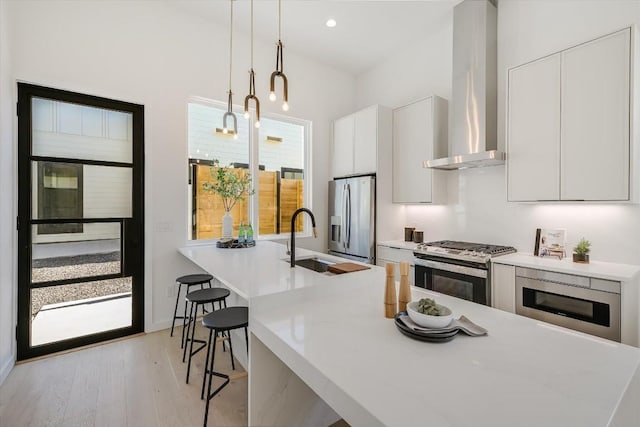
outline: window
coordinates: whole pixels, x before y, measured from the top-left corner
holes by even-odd
[[[254,236],[273,236],[290,233],[290,218],[297,208],[310,206],[309,176],[310,122],[281,116],[262,115],[260,128],[255,128],[250,120],[246,120],[238,112],[238,139],[222,132],[222,117],[226,110],[226,104],[198,99],[188,104],[188,132],[190,180],[190,217],[189,232],[191,240],[221,238],[224,209],[219,196],[205,190],[203,184],[215,178],[214,160],[219,160],[219,167],[232,167],[237,174],[251,173],[254,194],[243,201],[238,201],[231,211],[233,219],[233,232],[236,237],[240,222],[251,223],[254,231]],[[304,232],[308,218],[300,215],[295,226],[296,232]]]
[[[37,200],[38,218],[45,219],[72,218],[83,218],[83,192],[82,187],[83,165],[52,162],[38,162],[37,166],[38,174]],[[39,224],[37,228],[39,234],[83,233],[83,224],[71,223],[58,223],[56,224]]]

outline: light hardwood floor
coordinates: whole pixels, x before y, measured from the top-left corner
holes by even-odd
[[[128,426],[135,427],[158,426],[202,426],[205,403],[199,399],[206,348],[193,357],[189,385],[185,384],[186,365],[181,362],[180,337],[181,329],[177,329],[171,339],[168,329],[161,331],[44,359],[17,365],[0,388],[0,427],[47,426],[106,426],[113,427]],[[247,377],[232,381],[210,402],[209,426],[247,426]],[[217,344],[215,370],[232,374],[229,354],[222,352],[221,343]],[[199,336],[205,337],[205,329],[198,325]],[[236,362],[236,371],[242,371],[242,367]],[[218,378],[213,387],[222,382]]]

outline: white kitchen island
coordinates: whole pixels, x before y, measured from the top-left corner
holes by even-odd
[[[488,336],[474,338],[459,334],[452,342],[437,344],[415,341],[399,333],[392,320],[383,318],[384,270],[373,266],[371,270],[333,276],[318,273],[298,267],[292,270],[282,259],[286,257],[284,246],[260,241],[256,248],[239,250],[216,249],[210,246],[183,248],[181,252],[229,286],[246,296],[250,306],[249,425],[327,425],[340,416],[354,426],[640,426],[640,349],[586,335],[473,303],[416,288],[412,289],[414,299],[429,295],[452,309],[455,316],[464,315],[490,332]],[[300,250],[298,256],[310,256],[312,252]]]

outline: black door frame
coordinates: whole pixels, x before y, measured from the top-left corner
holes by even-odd
[[[142,332],[144,331],[144,111],[144,106],[136,104],[24,83],[18,83],[18,242],[17,359],[22,360]],[[32,155],[32,132],[31,109],[33,96],[48,99],[131,113],[133,121],[133,150],[132,163],[126,163],[38,156]],[[30,343],[31,327],[31,288],[44,287],[120,277],[132,277],[132,326],[32,347]],[[49,161],[102,166],[128,167],[132,168],[132,218],[104,218],[90,219],[80,218],[48,219],[32,219],[32,161]],[[32,285],[32,225],[58,223],[94,223],[99,222],[120,222],[122,260],[120,273],[79,279],[53,281]]]

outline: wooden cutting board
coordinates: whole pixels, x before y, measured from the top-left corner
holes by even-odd
[[[370,267],[364,266],[359,264],[348,262],[338,263],[329,266],[327,271],[337,274],[341,274],[370,269]]]

